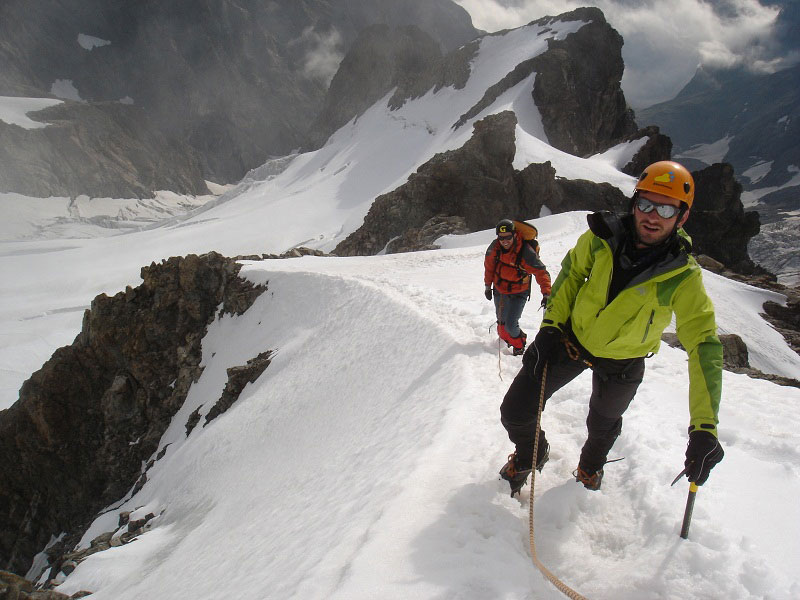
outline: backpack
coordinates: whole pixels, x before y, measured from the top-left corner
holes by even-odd
[[[522,238],[523,242],[528,244],[531,246],[538,256],[540,253],[540,246],[537,239],[538,231],[536,227],[531,224],[524,221],[514,220],[515,230],[520,237]]]

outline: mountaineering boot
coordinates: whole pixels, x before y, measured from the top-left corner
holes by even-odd
[[[501,469],[499,473],[502,478],[509,482],[512,497],[520,491],[527,481],[528,476],[533,469],[529,466],[526,468],[517,461],[516,451],[508,456],[508,461]]]
[[[522,463],[519,459],[516,452],[509,455],[507,463],[501,468],[500,472],[501,478],[509,482],[512,497],[520,491],[522,487],[526,484],[528,475],[532,472],[532,468]],[[536,467],[537,471],[541,473],[543,466],[549,461],[549,444],[546,440],[544,443],[544,450],[539,449],[538,454],[540,458],[537,462]]]
[[[527,341],[527,336],[525,332],[520,329],[520,334],[518,337],[509,339],[509,345],[513,348],[512,355],[517,356],[524,354],[525,349]]]
[[[536,465],[536,469],[540,474],[544,466],[549,460],[549,454],[550,446],[548,441],[544,441],[544,450],[539,449],[538,452],[539,458]]]
[[[591,475],[579,467],[573,472],[573,474],[577,482],[582,483],[588,490],[596,491],[600,489],[603,476],[603,471],[601,468]]]

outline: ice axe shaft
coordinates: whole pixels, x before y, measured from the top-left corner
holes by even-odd
[[[682,529],[681,527],[680,537],[684,539],[688,539],[688,533],[691,522],[694,504],[698,487],[694,482],[690,482],[690,486],[683,518]]]

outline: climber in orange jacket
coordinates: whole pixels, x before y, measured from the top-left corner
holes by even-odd
[[[519,321],[526,303],[530,297],[531,283],[531,274],[535,277],[542,295],[541,307],[545,307],[549,298],[551,289],[551,280],[545,266],[539,258],[534,246],[524,241],[517,233],[513,221],[504,218],[496,226],[497,237],[487,248],[484,262],[485,270],[484,274],[485,296],[488,300],[494,299],[496,311],[498,336],[513,349],[513,355],[522,355],[525,349],[527,337],[525,332],[520,329]]]

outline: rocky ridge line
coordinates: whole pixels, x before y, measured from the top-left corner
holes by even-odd
[[[215,253],[172,258],[141,269],[142,284],[111,296],[98,295],[84,315],[82,330],[72,345],[59,348],[47,362],[22,385],[18,402],[0,413],[0,511],[0,567],[25,574],[33,556],[45,546],[51,536],[63,531],[79,537],[66,546],[72,547],[100,509],[122,498],[138,478],[140,486],[147,479],[141,465],[151,466],[161,438],[173,415],[182,405],[190,387],[201,376],[202,338],[222,306],[222,313],[242,314],[266,288],[256,287],[237,276],[241,267],[235,260]]]

